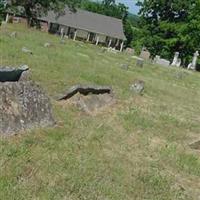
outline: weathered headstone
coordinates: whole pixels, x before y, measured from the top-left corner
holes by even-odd
[[[61,36],[61,40],[65,39],[64,38],[65,33],[64,32],[64,28],[61,28],[60,32]]]
[[[125,53],[127,53],[133,55],[134,55],[134,51],[135,52],[133,48],[126,48]]]
[[[65,95],[63,95],[58,99],[59,101],[64,100],[69,100],[77,106],[82,110],[89,114],[93,114],[95,111],[99,111],[101,109],[114,103],[114,95],[112,91],[111,87],[105,86],[94,86],[92,85],[86,86],[77,85],[70,88]]]
[[[150,55],[151,55],[149,51],[145,48],[143,48],[141,52],[139,57],[143,58],[145,60],[149,60],[150,59]]]
[[[54,120],[52,116],[51,104],[49,99],[41,88],[37,85],[31,81],[23,81],[20,77],[14,80],[15,76],[13,76],[13,68],[9,70],[7,68],[6,80],[4,76],[4,78],[0,79],[0,121],[0,135],[6,135],[15,134],[21,131],[29,130],[33,128],[43,127],[50,126],[54,124]],[[6,71],[0,70],[0,77]],[[27,69],[27,66],[23,66],[24,69]],[[20,74],[26,73],[27,71]],[[6,81],[7,78],[9,82]]]
[[[160,65],[167,67],[171,66],[170,65],[170,61],[169,61],[165,59],[160,58],[160,56],[156,55],[156,57],[154,59],[154,63]]]
[[[179,52],[175,52],[174,58],[172,64],[171,65],[173,66],[180,67],[181,63],[181,59],[179,59]]]
[[[144,90],[144,88],[145,82],[141,80],[135,80],[133,84],[130,85],[130,89],[133,93],[138,94],[142,94]]]
[[[136,60],[136,64],[137,66],[142,68],[144,63],[144,59],[140,58],[137,58]]]
[[[195,70],[196,70],[197,61],[199,54],[199,53],[197,50],[194,54],[193,58],[192,63],[191,62],[188,66],[188,69]]]

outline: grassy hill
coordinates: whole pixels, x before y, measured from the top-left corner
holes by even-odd
[[[27,199],[100,200],[185,200],[200,199],[200,156],[199,151],[192,150],[188,145],[192,142],[200,139],[200,74],[180,69],[159,67],[146,62],[144,68],[136,67],[134,58],[124,54],[102,53],[101,48],[88,44],[66,40],[66,44],[61,44],[59,37],[26,28],[21,25],[3,25],[0,30],[0,65],[15,65],[26,64],[30,66],[33,79],[41,85],[52,99],[54,114],[57,121],[56,127],[32,131],[28,133],[0,139],[0,199],[29,200]],[[78,84],[89,84],[112,85],[117,101],[115,105],[93,116],[87,115],[68,103],[58,103],[53,98],[71,86]],[[145,90],[143,96],[133,95],[129,90],[129,85],[136,79],[141,79],[145,81]],[[128,62],[131,58],[131,66],[128,71],[121,69],[120,65]],[[33,51],[33,56],[21,52],[22,47],[27,47]],[[50,42],[54,45],[49,48],[43,48],[44,42]],[[13,31],[17,31],[17,38],[10,38],[9,34]]]

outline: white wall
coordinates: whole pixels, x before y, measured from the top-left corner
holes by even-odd
[[[108,36],[97,34],[95,38],[95,41],[97,41],[97,37],[99,37],[99,42],[101,43],[105,43],[106,41],[106,37]]]
[[[77,37],[85,39],[87,39],[88,33],[87,31],[81,30],[77,30]]]

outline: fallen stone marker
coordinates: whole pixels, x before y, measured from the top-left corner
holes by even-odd
[[[19,72],[13,68],[8,68],[0,69],[0,117],[0,135],[10,135],[15,134],[21,131],[29,130],[35,128],[50,126],[54,125],[54,120],[52,114],[51,106],[50,101],[46,94],[44,92],[38,85],[31,81],[27,80],[23,80],[23,74],[28,72],[28,66],[24,65],[21,68],[20,74]]]
[[[12,68],[8,67],[0,68],[0,82],[12,82],[19,81],[23,73],[24,73],[29,70],[29,67],[26,65],[24,65],[20,67],[16,69],[17,68]]]
[[[114,95],[112,91],[111,87],[103,86],[86,86],[76,85],[69,89],[69,91],[58,100],[69,100],[74,104],[80,109],[89,114],[95,113],[94,112],[113,104],[114,102]]]
[[[31,54],[33,54],[31,50],[30,50],[25,47],[23,47],[22,50],[22,52],[29,54],[33,55]]]
[[[125,70],[128,70],[129,68],[129,64],[121,64],[121,68]]]
[[[102,94],[107,93],[111,94],[112,92],[112,91],[111,87],[107,86],[91,86],[93,85],[89,86],[80,85],[76,85],[72,87],[66,92],[66,94],[61,96],[61,97],[57,99],[60,100],[66,100],[70,98],[76,94],[79,93],[83,95],[87,95],[92,93],[93,94]]]
[[[170,65],[170,61],[166,60],[167,59],[162,59],[160,56],[156,55],[156,57],[154,59],[154,63],[165,67],[169,67]]]
[[[145,60],[149,60],[151,55],[149,51],[145,48],[143,48],[140,54],[140,57]]]
[[[200,150],[200,140],[197,141],[189,145],[190,147],[191,148],[195,150]]]
[[[130,86],[130,90],[136,94],[142,94],[144,90],[144,88],[145,82],[141,80],[135,80],[133,84],[131,85]]]

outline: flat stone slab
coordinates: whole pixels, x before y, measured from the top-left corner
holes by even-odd
[[[18,68],[6,67],[0,67],[0,82],[12,82],[19,81],[20,78],[24,72],[29,70],[29,67],[26,65],[24,65]]]
[[[108,86],[99,86],[87,85],[89,86],[85,85],[76,85],[72,87],[65,93],[67,94],[62,95],[57,99],[60,100],[66,100],[70,98],[76,94],[79,93],[83,95],[87,95],[91,93],[92,94],[99,94],[110,93],[108,94],[112,93],[112,88]]]
[[[70,88],[67,93],[57,100],[68,100],[74,104],[81,110],[89,114],[93,114],[93,113],[98,111],[108,106],[112,105],[115,101],[113,92],[110,86],[85,86],[77,85]]]
[[[86,96],[79,94],[78,94],[74,96],[69,100],[74,104],[81,110],[87,113],[87,114],[91,114],[96,113],[105,108],[110,106],[115,102],[114,97],[113,95],[107,94],[97,94],[99,95],[91,94]]]
[[[10,82],[0,83],[0,135],[8,135],[17,133],[21,131],[29,130],[35,128],[50,126],[54,125],[54,120],[52,115],[52,111],[50,101],[48,97],[40,87],[31,81],[24,82]]]

